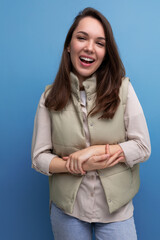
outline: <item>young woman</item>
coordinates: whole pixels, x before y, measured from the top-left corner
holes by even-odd
[[[96,10],[91,8],[87,8],[78,14],[67,35],[60,65],[59,70],[53,84],[47,87],[40,100],[36,114],[33,137],[32,150],[32,166],[38,171],[49,176],[51,212],[51,222],[55,240],[91,240],[94,229],[95,238],[103,240],[133,240],[137,239],[133,216],[133,208],[132,199],[139,190],[139,163],[145,161],[150,156],[150,143],[148,131],[143,111],[131,84],[125,76],[125,70],[119,55],[110,24],[104,16]]]

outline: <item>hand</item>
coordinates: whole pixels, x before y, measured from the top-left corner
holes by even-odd
[[[114,154],[111,154],[111,146],[113,145],[108,145],[107,143],[105,150],[106,148],[106,153],[107,153],[111,156],[109,160],[107,162],[107,167],[111,167],[115,165],[120,162],[125,162],[125,157],[122,149],[119,145],[115,145],[117,150],[116,150]]]
[[[122,150],[119,150],[111,156],[110,152],[110,148],[109,145],[106,145],[106,154],[95,156],[90,157],[83,165],[83,169],[86,171],[90,171],[94,170],[103,169],[110,167],[112,167],[118,163],[120,162],[124,162],[124,156],[121,156],[123,152]]]
[[[70,173],[81,173],[82,175],[86,173],[83,169],[82,166],[82,164],[88,160],[89,158],[98,153],[100,147],[104,149],[103,151],[105,152],[104,145],[102,146],[91,146],[82,150],[80,150],[76,152],[71,154],[67,157],[63,157],[63,160],[66,160],[66,167]]]

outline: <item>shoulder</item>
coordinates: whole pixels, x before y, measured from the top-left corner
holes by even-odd
[[[123,79],[122,77],[122,81],[119,94],[123,104],[125,105],[127,101],[128,94],[128,90],[130,83],[130,79],[128,77],[124,77]]]
[[[130,78],[128,77],[123,77],[122,80],[121,87],[123,90],[124,92],[125,90],[128,91],[128,87],[130,82]]]
[[[51,90],[52,85],[46,85],[45,90],[46,93],[47,91]]]
[[[39,107],[44,107],[45,105],[45,97],[46,99],[45,94],[45,90],[41,95],[39,102]]]
[[[140,106],[140,104],[137,96],[132,84],[130,80],[130,78],[126,77],[122,79],[122,85],[121,83],[120,94],[121,92],[120,96],[122,101],[124,105],[130,105],[130,103],[133,107],[134,105],[136,106]]]
[[[137,114],[143,111],[142,108],[141,104],[140,103],[136,93],[131,83],[130,83],[128,87],[127,103],[127,106],[131,108],[132,108],[132,109],[135,113],[136,114]]]
[[[41,95],[39,102],[39,106],[42,106],[40,107],[45,106],[45,101],[51,89],[52,85],[46,85],[44,91]]]
[[[44,92],[45,98],[46,98],[51,90],[52,86],[53,85],[46,85],[45,87],[45,91]]]
[[[126,91],[128,98],[130,95],[135,96],[136,96],[136,94],[132,84],[129,77],[126,77],[122,78],[122,83],[120,88],[123,90],[123,93]]]
[[[39,104],[40,106],[44,106],[45,105],[45,101],[51,89],[51,86],[53,85],[47,85],[45,88],[44,92],[42,93],[40,99]]]

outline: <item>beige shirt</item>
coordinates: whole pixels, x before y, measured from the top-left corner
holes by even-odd
[[[96,171],[91,171],[86,174],[83,178],[82,182],[78,191],[74,206],[73,213],[69,214],[80,219],[84,221],[91,222],[101,222],[105,223],[109,222],[120,221],[127,219],[133,215],[133,208],[132,201],[127,204],[114,213],[110,214],[108,208],[107,201],[106,201],[102,185]],[[126,158],[126,162],[131,168],[134,164],[145,161],[149,157],[151,149],[149,135],[143,111],[137,97],[131,84],[129,82],[128,94],[126,108],[124,118],[126,130],[127,141],[120,144],[124,152]],[[52,155],[51,129],[51,125],[49,113],[47,109],[44,105],[45,100],[44,98],[44,94],[42,94],[38,107],[35,119],[32,146],[32,167],[38,171],[49,176],[51,175],[49,172],[49,166],[50,162],[56,155]],[[88,125],[87,123],[86,96],[84,91],[81,91],[81,104],[83,116],[83,120],[87,146],[90,145]]]

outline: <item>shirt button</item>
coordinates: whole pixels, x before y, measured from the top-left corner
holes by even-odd
[[[93,126],[93,123],[90,123],[90,126]]]
[[[89,102],[91,99],[91,97],[88,97]]]
[[[111,199],[108,199],[108,202],[111,203]]]

